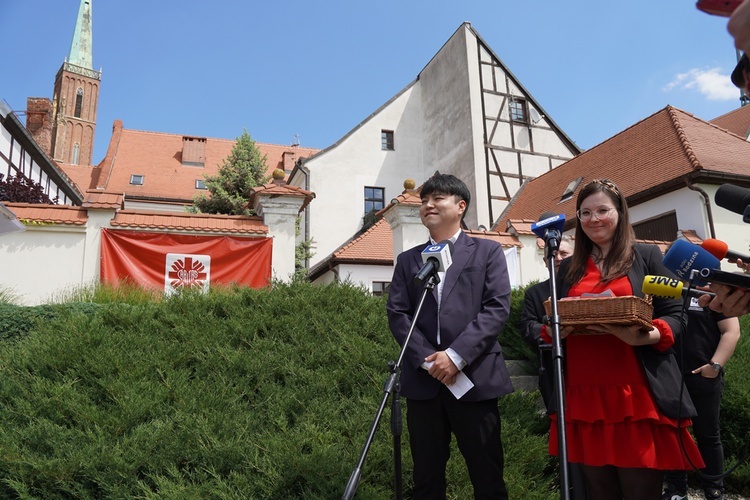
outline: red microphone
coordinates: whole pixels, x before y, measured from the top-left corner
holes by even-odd
[[[724,242],[717,239],[710,238],[703,241],[700,246],[719,260],[726,259],[731,262],[734,262],[739,259],[744,263],[750,263],[750,256],[741,254],[728,249],[728,245]]]

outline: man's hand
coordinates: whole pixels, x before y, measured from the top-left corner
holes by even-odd
[[[432,366],[428,370],[429,374],[445,385],[452,385],[455,381],[459,371],[451,359],[445,351],[438,351],[425,358],[425,362],[429,363],[432,362]]]
[[[750,309],[750,291],[725,285],[711,283],[708,288],[715,293],[715,297],[704,295],[699,298],[698,302],[701,307],[707,306],[711,309],[721,313],[727,316],[740,316],[748,313]]]

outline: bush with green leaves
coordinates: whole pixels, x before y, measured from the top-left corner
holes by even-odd
[[[398,357],[398,347],[388,331],[384,301],[352,285],[315,286],[297,283],[258,290],[236,288],[184,295],[157,301],[109,302],[68,307],[65,313],[44,316],[44,320],[27,322],[28,331],[14,342],[0,342],[0,498],[339,498],[360,455],[388,378],[387,362]],[[507,465],[506,479],[515,498],[554,498],[554,468],[546,452],[546,418],[539,413],[535,394],[515,394],[501,399]],[[356,498],[385,499],[393,493],[393,447],[388,406],[363,467]],[[448,471],[452,499],[471,497],[471,486],[456,446]],[[404,491],[409,498],[411,465],[407,430],[402,438]],[[42,306],[56,312],[60,305]]]
[[[76,300],[94,300],[36,307],[0,306],[0,328],[10,328],[12,341],[0,339],[0,498],[176,498],[293,498],[316,499],[340,498],[362,451],[389,375],[387,362],[396,358],[400,350],[388,331],[384,300],[348,283],[325,286],[275,284],[265,290],[230,288],[157,299],[135,290],[128,292],[97,291],[78,294]],[[499,399],[506,464],[505,477],[512,498],[537,499],[559,498],[556,461],[547,454],[548,419],[540,412],[538,392],[512,394]],[[735,462],[748,441],[750,347],[745,337],[727,368],[727,387],[721,412],[728,464]],[[364,464],[356,499],[392,498],[394,465],[389,406],[384,413]],[[449,499],[471,498],[473,489],[454,441],[448,467]],[[729,491],[750,492],[750,470],[746,464],[725,480]],[[407,429],[402,435],[404,498],[411,497],[411,464]],[[500,338],[521,339],[510,320]],[[523,290],[514,291],[512,317],[517,316]],[[506,353],[514,350],[502,339]]]

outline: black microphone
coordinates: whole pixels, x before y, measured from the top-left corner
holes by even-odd
[[[687,296],[696,298],[703,295],[716,296],[711,292],[705,292],[691,288],[689,290],[685,288],[683,282],[677,279],[663,276],[646,275],[642,287],[643,294],[650,294],[658,297],[675,298],[683,298]]]
[[[716,191],[714,199],[715,203],[719,206],[743,216],[743,222],[750,223],[750,190],[730,184],[724,184]]]
[[[706,250],[718,259],[726,259],[732,262],[739,260],[746,264],[750,262],[750,257],[728,249],[728,245],[724,242],[717,239],[709,238],[701,242],[700,246]]]
[[[452,263],[453,243],[449,240],[444,240],[434,245],[428,245],[421,253],[423,265],[414,278],[414,283],[421,286],[429,277],[438,272],[444,272],[449,268]]]
[[[741,288],[746,290],[750,290],[750,276],[740,273],[733,273],[715,269],[705,268],[700,270],[700,276],[706,281],[716,284],[721,284],[737,288]]]

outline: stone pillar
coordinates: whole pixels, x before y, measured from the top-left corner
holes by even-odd
[[[277,169],[273,174],[273,182],[254,189],[251,199],[251,203],[257,215],[262,217],[264,223],[269,229],[269,237],[273,238],[272,261],[272,278],[284,281],[291,281],[295,271],[296,225],[296,220],[301,210],[312,198],[314,194],[296,187],[284,184],[284,170]]]
[[[422,202],[414,189],[414,181],[408,179],[404,182],[405,190],[401,195],[392,201],[389,207],[385,209],[383,216],[392,229],[393,243],[394,267],[397,256],[404,251],[429,240],[429,233],[422,223],[419,214],[419,208]]]

